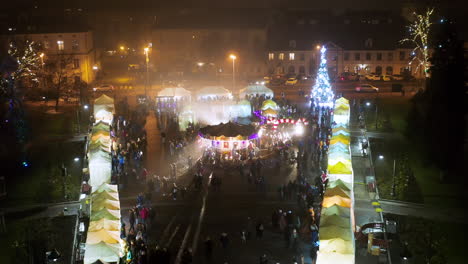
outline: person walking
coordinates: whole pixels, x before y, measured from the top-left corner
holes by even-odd
[[[210,261],[212,257],[213,247],[213,242],[209,236],[208,235],[204,243],[205,249],[205,257],[207,261]]]
[[[129,222],[130,224],[129,231],[132,230],[134,230],[136,219],[135,214],[133,209],[130,209],[129,212]]]
[[[247,238],[247,232],[244,230],[242,230],[240,234],[241,236],[241,242],[242,244],[246,244]]]
[[[223,246],[224,252],[225,253],[227,253],[228,248],[229,244],[229,241],[228,234],[224,232],[222,233],[221,233],[220,237],[220,241],[222,248]]]
[[[256,231],[256,238],[258,239],[262,239],[263,235],[264,227],[262,222],[260,222],[257,224]]]

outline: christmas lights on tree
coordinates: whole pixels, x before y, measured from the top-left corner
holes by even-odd
[[[321,58],[320,65],[318,70],[315,84],[312,91],[312,99],[315,105],[315,106],[328,108],[332,108],[333,104],[334,94],[332,90],[328,74],[326,60],[325,56],[326,48],[322,46],[321,53]]]

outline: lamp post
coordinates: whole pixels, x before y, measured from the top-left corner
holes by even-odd
[[[44,53],[40,53],[39,56],[41,60],[41,67],[43,70],[44,66],[44,58],[45,54]]]
[[[228,57],[230,57],[231,60],[232,58],[232,66],[233,72],[232,77],[233,87],[233,91],[234,93],[235,85],[235,61],[237,57],[233,54],[232,54]]]
[[[145,97],[147,97],[147,87],[149,84],[149,49],[150,48],[146,47],[144,48],[144,52],[146,56],[146,78],[145,93]]]

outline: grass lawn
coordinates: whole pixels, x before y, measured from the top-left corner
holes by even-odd
[[[418,201],[423,202],[429,205],[440,206],[460,207],[467,196],[461,187],[461,185],[440,183],[438,170],[430,164],[426,164],[420,157],[419,148],[405,138],[404,133],[406,126],[406,119],[410,106],[410,102],[408,98],[396,97],[390,98],[378,98],[379,125],[377,131],[382,132],[389,132],[393,137],[385,137],[385,139],[374,139],[375,144],[371,144],[374,160],[380,153],[386,157],[384,162],[376,162],[376,175],[379,182],[379,189],[384,198],[391,198],[386,195],[390,194],[392,182],[393,158],[397,158],[397,163],[399,157],[398,153],[406,153],[415,177],[417,186],[414,186],[414,192],[410,195],[412,201]],[[369,131],[375,131],[375,108],[369,108],[366,120]],[[384,127],[383,123],[383,119],[389,120],[391,125],[389,130]]]
[[[438,252],[446,258],[446,262],[433,262],[436,263],[457,264],[466,262],[464,254],[464,245],[465,237],[463,231],[468,228],[468,224],[438,222],[415,217],[392,215],[385,215],[386,219],[392,219],[397,221],[398,225],[399,240],[408,242],[408,246],[413,256],[412,263],[426,263],[422,260],[426,254],[423,252],[429,248],[430,241],[436,244],[435,249]],[[432,235],[432,239],[428,238],[430,233]]]
[[[76,127],[76,113],[74,106],[65,106],[60,109],[64,112],[56,113],[48,113],[43,105],[26,105],[26,115],[31,132],[30,140],[27,146],[25,161],[30,165],[26,168],[18,166],[12,166],[12,170],[6,175],[7,181],[7,198],[1,202],[3,206],[24,205],[42,202],[57,202],[64,201],[63,183],[66,183],[66,192],[68,195],[68,200],[78,198],[81,179],[81,162],[75,162],[73,158],[77,157],[82,158],[83,148],[83,141],[68,141],[74,136]],[[71,176],[66,178],[62,177],[60,168],[63,163]],[[21,160],[11,159],[20,164]]]
[[[30,263],[28,257],[34,260],[34,263],[43,263],[45,256],[45,252],[56,248],[63,257],[55,263],[70,263],[73,243],[73,235],[75,226],[76,216],[66,216],[64,217],[58,217],[50,219],[35,219],[31,220],[13,219],[7,219],[7,231],[0,240],[0,253],[2,257],[1,263],[9,264],[20,263]]]

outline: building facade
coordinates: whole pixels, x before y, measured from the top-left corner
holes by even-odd
[[[11,40],[27,40],[34,41],[40,48],[43,54],[42,59],[45,65],[49,62],[56,61],[62,57],[66,57],[70,65],[66,66],[67,74],[79,79],[88,84],[93,82],[100,67],[99,66],[98,55],[94,46],[93,31],[70,31],[72,32],[44,33],[37,33],[39,32],[18,34],[10,36]]]
[[[220,78],[232,76],[233,68],[233,62],[229,55],[235,55],[234,68],[236,76],[239,80],[263,76],[266,71],[266,65],[263,56],[266,51],[267,34],[266,19],[260,18],[256,21],[248,20],[248,14],[244,14],[234,11],[230,12],[213,10],[206,14],[200,11],[176,16],[167,21],[160,21],[152,30],[152,46],[151,56],[155,69],[164,76],[182,76],[186,78],[197,73],[204,73],[214,75]]]

